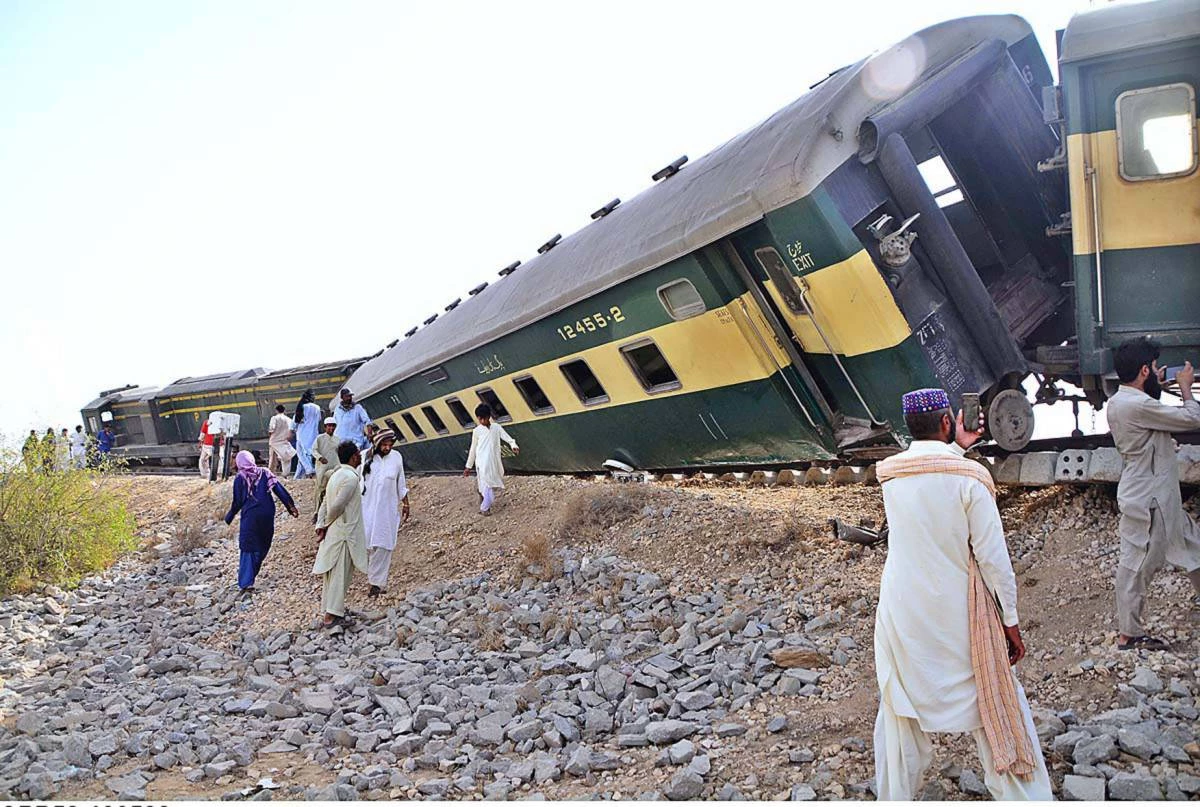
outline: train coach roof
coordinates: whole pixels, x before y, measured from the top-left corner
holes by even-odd
[[[430,367],[480,346],[628,279],[655,268],[735,232],[768,213],[808,194],[839,165],[857,154],[856,129],[868,114],[903,94],[917,82],[979,42],[998,38],[1010,45],[1032,34],[1028,23],[1016,16],[978,16],[946,22],[926,29],[896,45],[834,73],[793,103],[633,198],[536,257],[358,369],[347,383],[360,399]]]
[[[83,411],[98,410],[110,404],[131,400],[146,401],[158,394],[160,388],[154,387],[135,387],[114,391],[100,396],[83,407]]]
[[[343,373],[351,370],[362,364],[366,360],[365,356],[358,358],[300,366],[267,372],[262,378],[269,379],[305,374],[325,372],[336,372]]]
[[[1150,0],[1146,2],[1114,3],[1083,12],[1072,17],[1062,36],[1060,62],[1065,63],[1082,61],[1106,55],[1188,39],[1200,36],[1200,0]]]
[[[223,373],[199,377],[186,377],[178,380],[168,385],[161,390],[158,396],[164,398],[179,394],[222,390],[240,386],[253,381],[264,374],[263,368],[252,368],[244,370]]]

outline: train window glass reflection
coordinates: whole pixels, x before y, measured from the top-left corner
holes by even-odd
[[[421,410],[425,415],[435,432],[439,434],[447,434],[449,430],[444,421],[431,405],[421,406]]]
[[[706,306],[702,298],[690,280],[680,279],[660,287],[657,291],[661,303],[669,315],[675,320],[682,320],[706,312]]]
[[[799,288],[790,269],[777,251],[772,247],[764,247],[754,250],[755,257],[770,279],[779,296],[787,307],[793,314],[801,315],[806,313]]]
[[[543,415],[553,413],[555,408],[534,377],[527,375],[514,379],[514,384],[531,410],[536,415]]]
[[[1192,172],[1197,166],[1196,110],[1194,89],[1189,85],[1180,83],[1125,92],[1118,96],[1116,103],[1117,134],[1120,172],[1123,179],[1135,181],[1181,176]]]
[[[445,400],[447,405],[458,422],[463,428],[469,428],[474,426],[474,420],[464,404],[457,398],[450,398]]]
[[[601,383],[583,359],[577,359],[560,365],[560,369],[584,406],[594,405],[609,402],[609,397]]]
[[[510,422],[512,419],[510,414],[497,395],[489,388],[481,388],[475,392],[482,402],[488,404],[491,408],[495,416],[495,420],[499,422]]]
[[[387,427],[395,433],[397,441],[401,443],[407,442],[404,432],[400,429],[397,423],[391,418],[385,418],[384,422]]]
[[[678,389],[682,386],[677,376],[656,344],[651,339],[644,339],[621,347],[621,351],[632,370],[647,393],[652,394]]]
[[[414,434],[419,439],[424,439],[426,435],[413,415],[408,413],[403,413],[402,418]]]

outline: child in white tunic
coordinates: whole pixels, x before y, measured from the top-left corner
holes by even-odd
[[[477,469],[478,489],[481,500],[480,512],[488,516],[498,491],[504,488],[504,469],[501,457],[501,441],[507,442],[515,454],[519,454],[519,448],[515,440],[498,424],[492,421],[493,413],[489,404],[481,404],[474,410],[479,424],[473,431],[471,444],[463,476],[468,477],[472,468]]]
[[[373,455],[364,465],[365,492],[363,502],[363,517],[369,548],[368,581],[370,585],[369,596],[378,596],[386,586],[392,557],[401,523],[401,508],[404,521],[409,517],[408,489],[406,483],[402,459],[398,451],[393,450],[395,433],[391,429],[380,432],[375,438]]]

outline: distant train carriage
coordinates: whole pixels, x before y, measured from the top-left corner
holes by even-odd
[[[1039,343],[1068,336],[1070,258],[1061,242],[1044,234],[1067,209],[1063,182],[1037,172],[1036,158],[1056,150],[1056,132],[1045,124],[1039,98],[1052,77],[1028,25],[1016,16],[970,18],[934,26],[871,58],[836,72],[784,110],[690,165],[673,164],[656,176],[657,184],[627,203],[599,210],[587,229],[539,249],[539,254],[359,369],[349,382],[373,417],[400,433],[406,458],[418,470],[462,467],[476,404],[489,402],[523,446],[516,469],[563,471],[597,469],[609,458],[642,468],[767,464],[891,451],[904,439],[899,394],[915,386],[940,385],[952,393],[985,392],[989,401],[1018,386],[1032,368],[1025,352]]]
[[[353,359],[271,371],[254,368],[199,377],[183,377],[160,389],[130,387],[106,391],[82,410],[86,432],[94,436],[105,422],[113,421],[117,436],[116,454],[134,463],[161,465],[191,465],[199,457],[198,437],[202,423],[213,410],[232,412],[241,415],[237,443],[265,459],[268,424],[277,404],[283,404],[291,412],[304,391],[311,388],[319,401],[334,394],[363,359]]]

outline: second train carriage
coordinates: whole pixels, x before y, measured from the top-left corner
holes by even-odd
[[[990,394],[1017,387],[1032,368],[1026,350],[1070,335],[1070,257],[1063,243],[1044,234],[1067,209],[1063,182],[1037,172],[1035,162],[1058,146],[1038,102],[1052,77],[1028,25],[1016,16],[991,16],[952,21],[924,30],[894,47],[836,72],[789,106],[690,165],[668,168],[656,185],[523,264],[359,369],[348,382],[375,420],[398,431],[407,461],[421,471],[461,468],[477,403],[490,402],[524,450],[509,463],[517,470],[578,471],[599,468],[608,458],[646,468],[784,463],[895,448],[904,438],[898,400],[903,390],[928,385]],[[936,167],[949,181],[931,189],[924,177]]]
[[[116,455],[138,464],[193,465],[199,456],[197,441],[202,422],[215,410],[231,412],[241,415],[238,445],[266,458],[267,426],[277,404],[284,404],[290,416],[305,389],[312,389],[318,402],[328,398],[343,386],[351,372],[362,363],[363,358],[315,364],[275,371],[254,368],[200,377],[181,378],[162,388],[128,388],[106,391],[82,410],[85,430],[93,437],[105,423],[112,422],[117,438]]]

